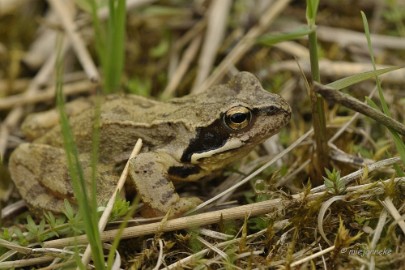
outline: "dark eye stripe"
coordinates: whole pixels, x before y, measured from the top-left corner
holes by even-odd
[[[191,158],[194,153],[201,153],[205,152],[222,147],[227,141],[230,136],[229,129],[224,126],[222,121],[222,117],[206,127],[201,127],[196,129],[196,134],[195,138],[191,139],[188,146],[183,153],[181,159],[182,162],[190,162]]]

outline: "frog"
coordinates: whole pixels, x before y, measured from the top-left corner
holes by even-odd
[[[287,125],[291,117],[291,109],[287,101],[279,95],[265,90],[256,76],[245,71],[236,74],[226,83],[213,86],[202,92],[162,101],[130,94],[110,94],[101,98],[99,120],[99,159],[97,165],[96,183],[98,204],[103,205],[113,193],[119,177],[122,164],[128,162],[129,173],[126,181],[125,192],[135,192],[143,202],[142,215],[149,217],[166,215],[179,216],[196,207],[202,200],[197,196],[192,197],[180,196],[176,190],[177,183],[198,181],[216,174],[229,164],[243,158],[255,147]],[[28,117],[22,125],[23,133],[30,134],[28,142],[21,143],[12,153],[9,160],[9,170],[16,187],[28,206],[35,211],[51,211],[55,213],[62,213],[65,207],[65,199],[75,205],[75,199],[70,179],[59,121],[51,128],[49,122],[45,128],[34,128],[40,124],[34,122],[35,117]],[[90,100],[82,111],[76,109],[74,114],[69,116],[69,121],[86,182],[90,186],[93,123],[95,119],[94,104]],[[136,156],[128,160],[129,155],[135,143],[140,137],[143,142],[142,151]]]

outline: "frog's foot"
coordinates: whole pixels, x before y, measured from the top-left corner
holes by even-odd
[[[149,152],[150,153],[143,153],[130,160],[129,167],[130,165],[129,173],[139,195],[145,206],[141,213],[144,216],[152,217],[153,216],[159,216],[167,214],[168,212],[171,217],[180,215],[195,207],[202,202],[201,200],[195,197],[187,198],[181,198],[175,190],[173,183],[168,178],[168,168],[171,166],[180,165],[172,157],[166,154]]]
[[[197,197],[183,197],[174,205],[170,211],[171,215],[174,216],[178,216],[187,212],[193,209],[203,202],[202,201],[202,200]]]
[[[178,201],[170,206],[168,210],[167,211],[163,211],[152,208],[150,204],[145,204],[141,209],[141,215],[144,217],[152,217],[163,216],[169,213],[169,217],[172,218],[181,216],[190,210],[194,209],[197,206],[202,203],[202,200],[196,197],[180,197]]]

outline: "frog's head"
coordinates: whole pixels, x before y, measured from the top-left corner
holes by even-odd
[[[216,86],[207,90],[199,99],[204,101],[204,107],[201,118],[205,124],[195,128],[196,132],[195,137],[191,139],[181,158],[182,162],[188,162],[199,165],[208,170],[215,170],[227,164],[244,156],[255,146],[276,133],[289,122],[291,115],[291,110],[289,105],[282,97],[264,90],[256,77],[248,72],[241,72],[230,80],[227,84]]]

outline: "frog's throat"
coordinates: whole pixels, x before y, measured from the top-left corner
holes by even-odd
[[[240,148],[243,144],[243,143],[240,139],[236,138],[233,138],[228,140],[225,144],[218,148],[210,150],[205,152],[199,153],[195,153],[191,155],[191,163],[194,164],[198,164],[200,159],[207,158],[209,158],[215,155],[234,149]]]

